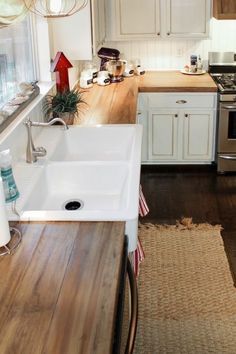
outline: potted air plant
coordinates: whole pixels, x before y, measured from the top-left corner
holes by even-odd
[[[77,89],[71,90],[66,90],[62,92],[58,92],[54,95],[47,95],[43,103],[43,111],[48,121],[56,117],[58,117],[64,120],[66,124],[73,124],[75,117],[79,111],[79,105],[86,102],[82,98],[82,92]]]

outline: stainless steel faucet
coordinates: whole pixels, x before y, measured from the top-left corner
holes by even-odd
[[[31,121],[29,118],[25,123],[25,124],[27,128],[28,135],[28,139],[26,151],[26,162],[28,163],[32,163],[36,162],[38,157],[42,157],[46,156],[47,150],[43,147],[39,147],[35,148],[32,137],[31,128],[33,126],[39,126],[46,127],[51,125],[55,123],[55,122],[59,122],[64,125],[65,130],[69,129],[68,125],[60,118],[55,118],[47,122],[37,122]]]

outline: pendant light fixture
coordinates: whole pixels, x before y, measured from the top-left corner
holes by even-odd
[[[65,17],[70,16],[77,12],[81,10],[87,5],[88,1],[89,0],[23,0],[23,3],[24,1],[26,7],[32,12],[38,15],[42,16],[46,18],[54,18]]]

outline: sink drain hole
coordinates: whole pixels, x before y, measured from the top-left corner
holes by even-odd
[[[74,201],[73,199],[71,200],[66,201],[63,205],[63,209],[70,211],[77,210],[79,210],[83,208],[84,204],[82,200],[75,199]]]

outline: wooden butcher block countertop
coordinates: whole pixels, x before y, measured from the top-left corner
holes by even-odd
[[[91,89],[85,90],[84,99],[87,104],[83,106],[75,124],[89,125],[102,124],[134,124],[136,121],[136,117],[138,92],[204,92],[217,92],[217,87],[213,80],[208,73],[201,75],[185,75],[178,71],[150,71],[141,76],[137,77],[137,76],[125,78],[123,82],[106,86],[99,86],[95,84]]]
[[[124,240],[124,222],[77,222],[35,223],[23,223],[18,226],[22,229],[23,239],[21,245],[13,255],[0,257],[0,354],[16,353],[23,354],[74,354],[111,353],[113,337],[115,313]]]
[[[189,75],[183,74],[179,71],[155,71],[151,72],[148,72],[144,75],[140,77],[139,82],[139,92],[217,92],[217,87],[213,80],[208,73],[200,75]]]

